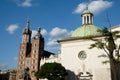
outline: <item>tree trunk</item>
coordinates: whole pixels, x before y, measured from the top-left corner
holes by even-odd
[[[119,63],[111,61],[113,62],[110,63],[111,67],[111,80],[118,80],[119,74],[118,76],[119,72]]]

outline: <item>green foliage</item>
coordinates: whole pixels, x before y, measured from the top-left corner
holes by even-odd
[[[106,60],[106,61],[101,62],[104,64],[110,63],[110,60]]]
[[[116,48],[116,45],[114,40],[118,38],[120,36],[116,34],[120,33],[118,32],[120,31],[116,31],[112,32],[110,31],[106,28],[105,28],[101,30],[99,30],[97,31],[103,34],[101,35],[105,38],[100,39],[96,39],[92,38],[91,40],[92,40],[96,43],[91,44],[89,48],[90,49],[95,48],[96,46],[96,48],[105,50],[105,52],[106,52],[108,56],[113,56],[113,53]]]
[[[42,67],[41,65],[41,69],[37,72],[35,74],[36,78],[47,78],[49,80],[65,80],[65,75],[66,77],[67,73],[65,69],[61,64],[57,63],[45,63]]]
[[[104,45],[105,44],[101,41],[103,40],[94,39],[95,43],[91,44],[89,48],[90,49],[97,47],[99,49],[103,49]]]
[[[95,47],[99,49],[103,49],[106,53],[109,59],[109,60],[104,61],[101,63],[105,64],[109,62],[110,64],[111,72],[112,76],[111,74],[112,77],[111,80],[118,80],[118,75],[119,71],[118,73],[119,67],[118,65],[120,65],[120,55],[119,57],[120,53],[119,55],[120,45],[118,47],[117,44],[116,45],[115,40],[119,38],[120,36],[119,34],[118,36],[119,31],[110,32],[112,31],[110,29],[110,31],[106,28],[102,29],[104,30],[99,30],[99,32],[101,32],[103,37],[101,38],[103,39],[98,38],[100,39],[93,39],[93,38],[91,39],[95,42],[94,43],[90,45],[90,49],[95,48]],[[116,54],[118,55],[114,55],[114,54],[115,51],[117,51],[115,54]],[[103,57],[105,57],[104,55]]]
[[[106,36],[110,35],[109,34],[108,28],[104,27],[102,30],[98,30],[98,32],[102,33],[102,35]]]

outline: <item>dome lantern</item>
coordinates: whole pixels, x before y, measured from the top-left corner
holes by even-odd
[[[88,10],[88,6],[84,11],[81,16],[82,16],[82,25],[93,24],[93,13],[90,12],[90,10]]]

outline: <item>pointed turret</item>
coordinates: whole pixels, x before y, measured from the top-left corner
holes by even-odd
[[[42,37],[41,32],[41,28],[39,26],[37,36],[40,37]]]
[[[31,37],[32,32],[30,28],[30,23],[28,19],[27,22],[27,23],[24,29],[23,30],[22,34],[23,34],[22,42],[25,43],[30,43]]]
[[[39,26],[37,34],[35,35],[34,39],[39,38],[43,38],[41,32],[41,28]]]
[[[32,31],[30,29],[30,23],[28,19],[27,22],[27,23],[24,29],[23,30],[23,34],[30,34],[31,36]]]

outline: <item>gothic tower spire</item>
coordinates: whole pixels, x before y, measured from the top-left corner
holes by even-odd
[[[26,28],[24,28],[22,33],[23,35],[22,42],[25,43],[30,43],[31,37],[32,32],[30,28],[30,23],[28,19],[25,27]]]
[[[23,34],[30,34],[31,35],[30,25],[30,21],[28,19],[25,27],[23,30]]]
[[[39,26],[37,36],[40,37],[42,37],[41,32],[41,28]]]

